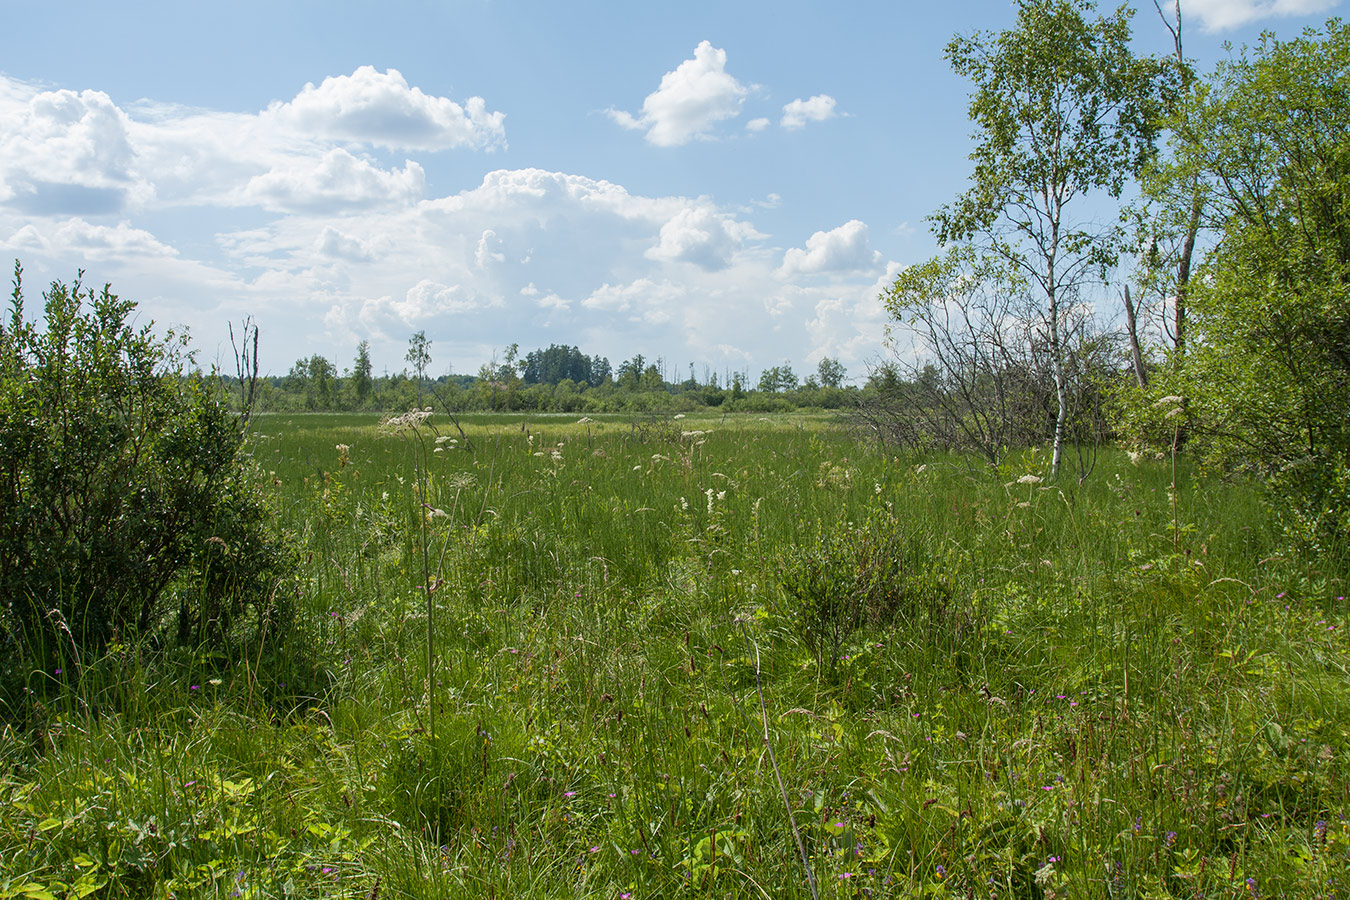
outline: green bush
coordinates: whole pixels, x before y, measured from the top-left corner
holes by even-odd
[[[898,625],[926,633],[930,642],[961,627],[968,615],[967,605],[959,600],[949,578],[938,573],[906,539],[901,526],[890,511],[880,510],[858,525],[841,523],[806,547],[794,547],[787,555],[780,578],[787,605],[785,613],[827,677],[834,675],[842,654],[855,632],[865,626],[874,631]]]
[[[16,264],[10,322],[0,322],[0,620],[9,641],[43,653],[99,651],[110,643],[160,635],[173,623],[181,640],[220,641],[247,609],[256,610],[260,624],[275,625],[286,608],[274,591],[286,558],[283,541],[269,529],[270,516],[247,472],[240,423],[200,373],[190,374],[184,336],[157,337],[149,324],[136,329],[130,322],[135,305],[108,292],[54,282],[45,296],[44,329],[25,319],[19,268]]]

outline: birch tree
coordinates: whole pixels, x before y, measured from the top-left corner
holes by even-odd
[[[969,112],[976,129],[971,188],[931,218],[940,243],[969,242],[1003,259],[1025,279],[1038,303],[1037,314],[1057,397],[1051,470],[1058,475],[1071,407],[1065,367],[1065,331],[1072,298],[1094,282],[1102,282],[1122,249],[1126,232],[1102,213],[1100,198],[1116,200],[1152,155],[1173,67],[1156,58],[1136,56],[1130,49],[1130,10],[1123,6],[1110,15],[1091,19],[1093,5],[1087,0],[1020,0],[1015,28],[998,33],[982,32],[954,38],[945,52],[955,71],[973,82]]]

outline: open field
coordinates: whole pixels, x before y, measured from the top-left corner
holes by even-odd
[[[1049,482],[1041,453],[1014,455],[998,470],[955,458],[904,458],[855,442],[823,417],[473,417],[459,431],[439,417],[396,432],[365,416],[274,415],[255,420],[253,455],[272,483],[278,514],[302,546],[297,623],[285,649],[244,655],[154,654],[121,645],[96,662],[35,662],[21,726],[0,726],[0,897],[811,897],[1346,897],[1350,892],[1350,612],[1343,568],[1285,553],[1270,514],[1250,487],[1207,478],[1182,460],[1131,461],[1108,450],[1087,482]]]

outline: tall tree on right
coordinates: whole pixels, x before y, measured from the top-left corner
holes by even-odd
[[[1123,6],[1110,15],[1095,18],[1090,0],[1020,0],[1015,28],[999,33],[982,32],[954,38],[945,51],[955,71],[974,82],[969,112],[976,129],[971,188],[931,217],[940,243],[967,242],[1009,264],[1027,282],[1037,301],[1039,325],[1056,394],[1052,471],[1059,472],[1070,409],[1064,330],[1076,296],[1089,282],[1100,281],[1115,264],[1127,237],[1119,226],[1099,224],[1105,217],[1093,197],[1117,199],[1153,155],[1160,123],[1176,73],[1175,67],[1157,58],[1135,56],[1130,47],[1130,10]]]
[[[1191,287],[1191,334],[1187,351],[1162,389],[1187,399],[1187,412],[1203,431],[1203,444],[1229,466],[1243,466],[1261,475],[1275,490],[1287,523],[1311,544],[1350,546],[1350,292],[1350,26],[1333,19],[1323,29],[1283,43],[1266,35],[1249,57],[1246,51],[1222,65],[1195,96],[1176,139],[1174,162],[1180,180],[1195,179],[1207,188],[1204,222],[1215,238]]]

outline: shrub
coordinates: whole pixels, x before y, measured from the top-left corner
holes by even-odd
[[[858,526],[840,524],[806,547],[795,547],[788,553],[782,568],[781,583],[787,604],[785,612],[822,671],[832,677],[851,637],[859,628],[884,629],[898,624],[925,633],[928,642],[940,642],[943,636],[960,631],[968,615],[967,604],[958,598],[949,577],[935,571],[913,544],[907,542],[900,524],[888,510],[879,510]]]
[[[272,591],[284,566],[284,547],[246,470],[241,425],[200,373],[190,374],[185,337],[170,332],[163,338],[130,322],[135,304],[103,291],[54,282],[45,296],[44,329],[25,320],[19,267],[17,263],[9,324],[0,323],[0,620],[11,639],[29,647],[97,652],[112,642],[161,633],[176,611],[179,639],[219,641],[246,608],[258,610],[262,622],[275,625],[284,609]]]

